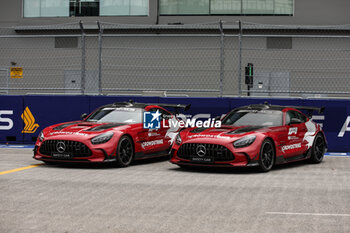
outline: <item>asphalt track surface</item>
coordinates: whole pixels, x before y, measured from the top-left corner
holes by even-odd
[[[163,159],[155,159],[139,162],[127,168],[116,168],[110,165],[49,166],[33,160],[31,149],[2,149],[0,151],[0,233],[18,232],[142,232],[269,232],[350,232],[350,157],[326,156],[323,163],[316,165],[301,162],[279,166],[268,173],[260,173],[253,169],[207,169],[183,170]]]

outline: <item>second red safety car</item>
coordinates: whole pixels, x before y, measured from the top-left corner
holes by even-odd
[[[312,121],[309,116],[305,115],[302,111],[307,110],[310,114],[314,111],[322,112],[323,108],[297,106],[297,107],[271,105],[265,104],[251,105],[234,109],[223,118],[221,127],[217,128],[189,128],[181,131],[177,136],[171,152],[172,156],[170,162],[182,167],[193,166],[259,166],[262,171],[268,171],[276,164],[308,159],[315,163],[321,162],[327,147],[326,139],[325,135],[320,126]]]

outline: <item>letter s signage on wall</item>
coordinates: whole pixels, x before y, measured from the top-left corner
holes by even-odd
[[[19,143],[22,142],[23,136],[21,132],[24,126],[23,121],[20,116],[23,111],[23,96],[0,96],[0,143],[4,143],[8,142],[10,138],[15,142]]]
[[[12,119],[8,117],[11,115],[13,115],[13,110],[0,110],[0,130],[11,130],[13,128],[14,124]]]

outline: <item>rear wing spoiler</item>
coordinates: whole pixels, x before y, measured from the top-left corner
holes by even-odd
[[[145,107],[150,105],[159,106],[165,108],[174,108],[176,112],[180,110],[181,109],[185,110],[183,111],[187,111],[190,109],[191,105],[191,104],[186,105],[180,104],[176,104],[158,103],[141,103],[135,102],[132,100],[131,100],[127,102],[117,102],[112,105],[119,106],[134,106]]]
[[[313,112],[318,112],[320,114],[324,113],[325,107],[319,107],[303,106],[288,106],[286,107],[294,108],[301,111],[306,111],[308,112],[308,116],[312,116]]]
[[[179,109],[183,109],[184,111],[188,111],[190,109],[191,105],[191,104],[186,105],[180,104],[169,104],[163,103],[159,103],[157,104],[153,104],[155,105],[166,108],[174,108],[177,112]]]

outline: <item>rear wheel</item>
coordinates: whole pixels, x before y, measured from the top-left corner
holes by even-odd
[[[120,167],[125,167],[129,166],[132,161],[134,157],[134,151],[133,144],[131,140],[128,136],[122,136],[119,141],[118,144],[116,157],[117,161],[117,165]]]
[[[274,146],[271,140],[267,139],[265,139],[262,144],[260,149],[259,160],[259,167],[261,171],[266,172],[270,171],[272,168],[274,164],[275,158],[275,153]]]
[[[310,161],[313,163],[318,163],[322,162],[323,158],[325,153],[326,145],[325,141],[322,135],[318,133],[314,140],[313,145],[311,149],[311,154]]]

